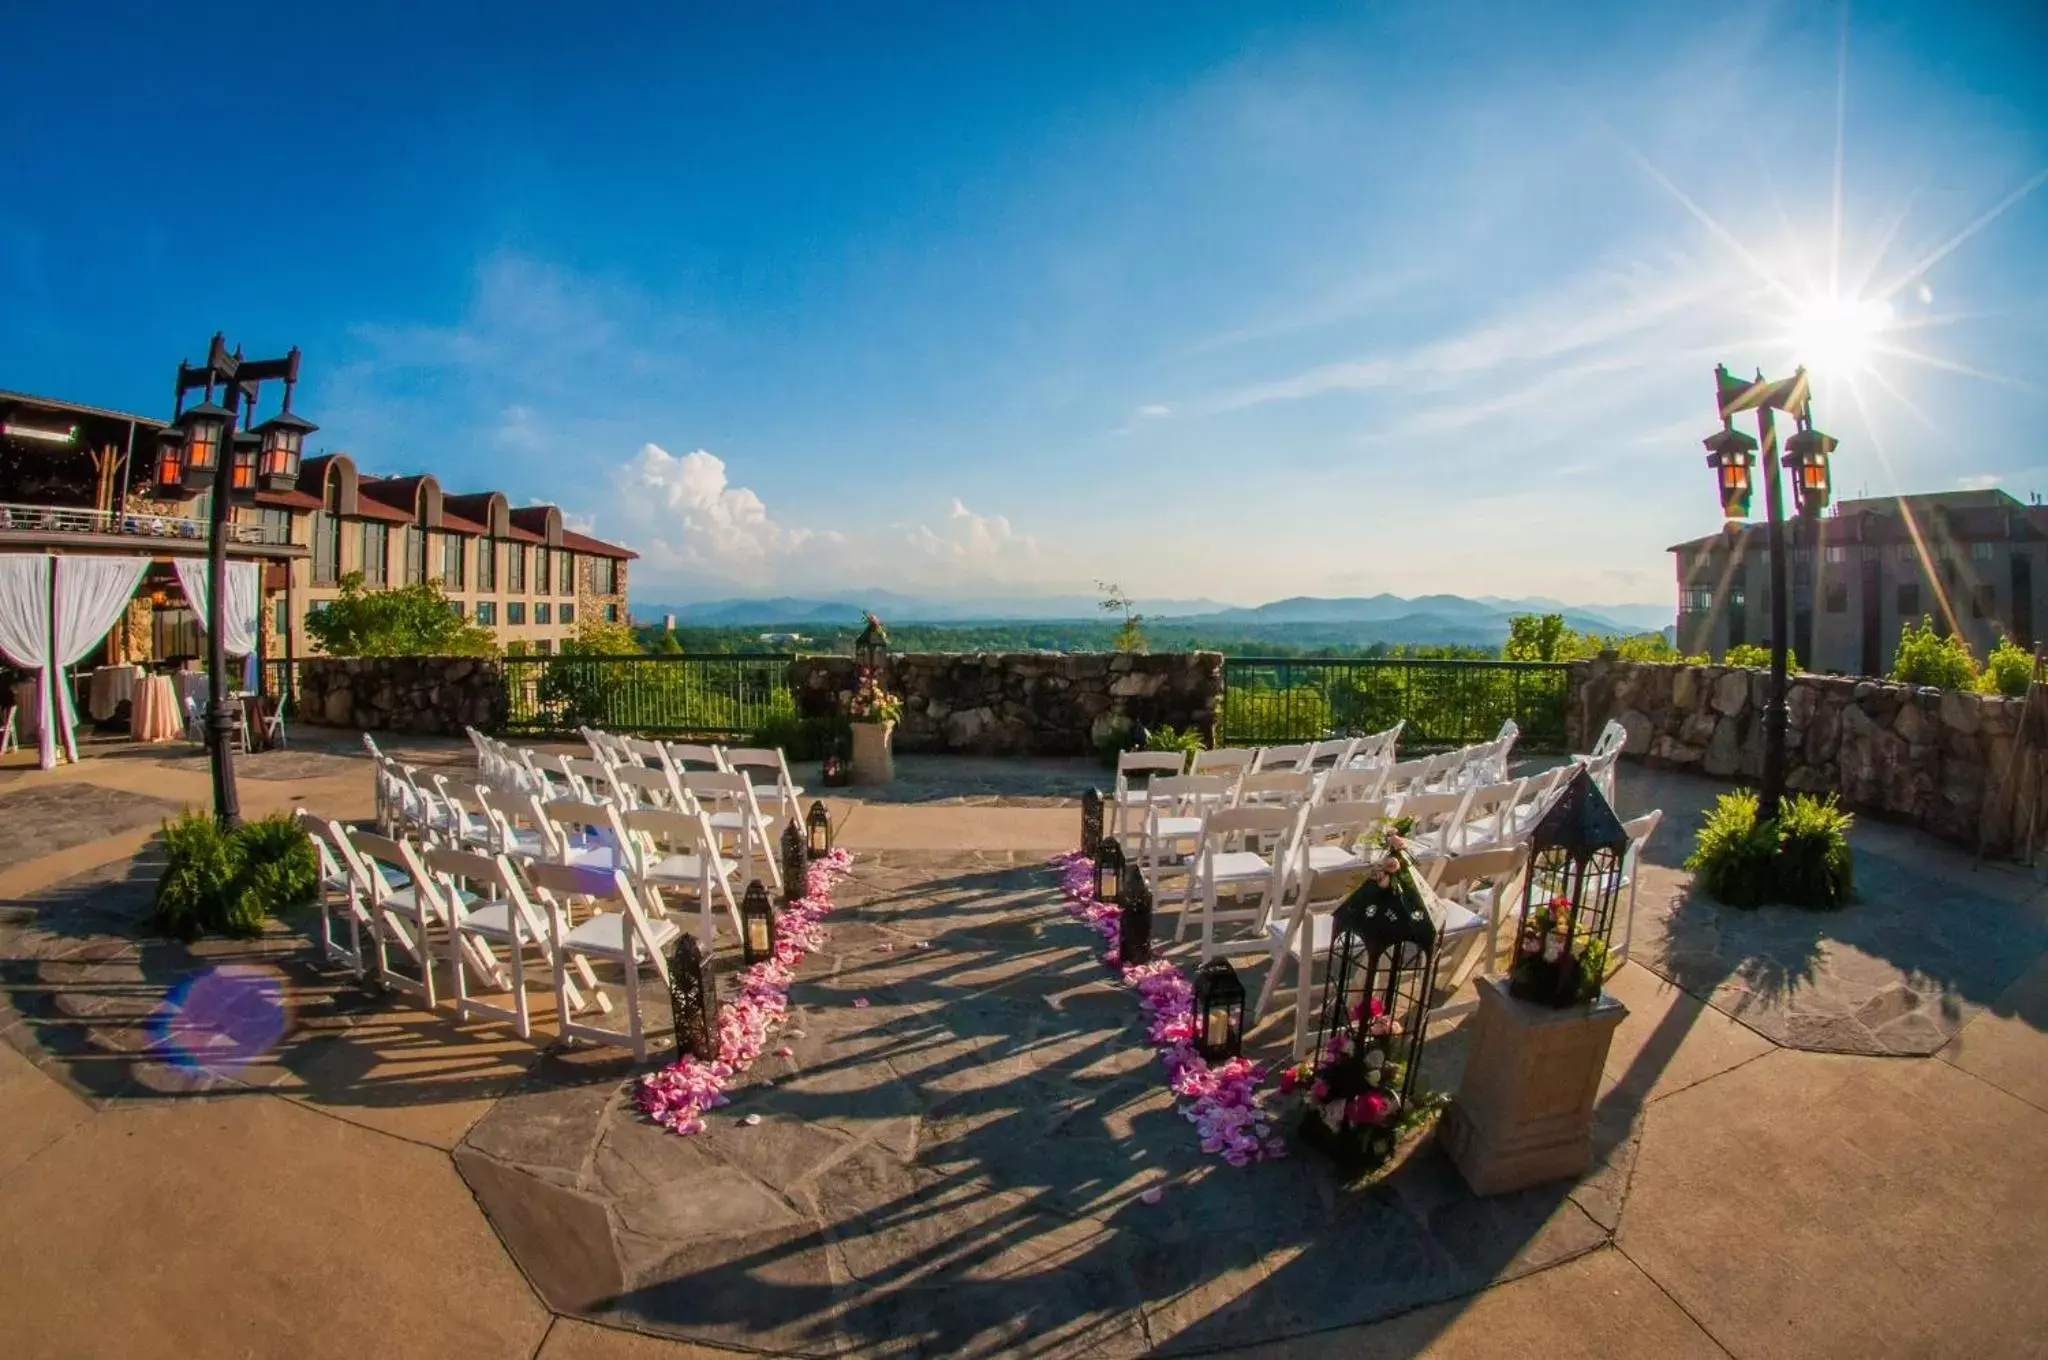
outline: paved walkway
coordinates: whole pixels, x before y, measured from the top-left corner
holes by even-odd
[[[1727,912],[1692,900],[1677,861],[1711,785],[1624,770],[1625,802],[1671,813],[1644,882],[1634,958],[1613,986],[1630,1007],[1601,1088],[1600,1165],[1578,1183],[1475,1202],[1426,1142],[1370,1190],[1346,1189],[1312,1153],[1239,1172],[1201,1158],[1166,1100],[1129,996],[1106,981],[1089,935],[1060,912],[1039,860],[1072,838],[1072,808],[974,803],[984,797],[1058,800],[1059,792],[834,802],[859,861],[825,952],[801,970],[789,1059],[765,1058],[706,1136],[681,1140],[646,1127],[625,1105],[623,1058],[552,1050],[382,998],[312,966],[300,921],[254,942],[187,947],[141,938],[155,818],[206,793],[189,755],[161,752],[0,779],[0,1043],[0,1312],[21,1355],[360,1354],[633,1357],[708,1354],[711,1344],[810,1353],[963,1354],[1220,1349],[1254,1355],[1999,1355],[2040,1353],[2048,1311],[2031,1278],[2047,1254],[2048,978],[2041,897],[2029,875],[1969,861],[1913,834],[1866,825],[1856,835],[1865,899],[1838,916]],[[270,1057],[226,1082],[172,1062],[146,1024],[169,988],[227,958],[272,968],[294,1002],[291,1026]],[[345,817],[368,812],[366,768],[343,742],[241,787],[252,812],[304,802]],[[1458,1061],[1456,1031],[1433,1039],[1431,1069]],[[460,750],[436,745],[410,754],[453,762]]]

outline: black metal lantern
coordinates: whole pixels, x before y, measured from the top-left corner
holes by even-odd
[[[766,887],[760,879],[750,881],[743,897],[740,914],[740,928],[743,963],[747,966],[774,958],[777,930],[776,915]]]
[[[1109,905],[1120,904],[1122,880],[1125,867],[1125,857],[1120,841],[1115,837],[1105,837],[1100,841],[1099,852],[1095,858],[1094,896],[1097,901]]]
[[[1153,905],[1152,894],[1139,865],[1133,864],[1125,867],[1121,890],[1117,960],[1120,967],[1126,968],[1149,962],[1152,956],[1152,927]]]
[[[1195,976],[1193,987],[1193,1013],[1196,1050],[1205,1061],[1215,1064],[1241,1055],[1246,997],[1246,991],[1235,969],[1225,957],[1219,955],[1202,964]]]
[[[234,435],[229,472],[229,494],[233,502],[246,504],[253,502],[257,487],[258,471],[262,439],[253,432],[243,431]]]
[[[1708,450],[1707,465],[1714,470],[1725,519],[1734,520],[1748,518],[1753,498],[1757,440],[1726,426],[1702,442]]]
[[[1831,496],[1831,476],[1830,457],[1839,442],[1835,439],[1802,422],[1802,427],[1786,441],[1784,461],[1791,478],[1795,503],[1801,516],[1810,519],[1817,518],[1828,504]]]
[[[262,489],[272,492],[286,492],[295,488],[302,458],[304,438],[319,427],[293,413],[287,408],[254,428],[261,442],[258,472]]]
[[[1080,853],[1091,860],[1095,859],[1100,849],[1104,823],[1104,808],[1102,796],[1098,790],[1091,788],[1084,793],[1081,802],[1081,816]]]
[[[820,860],[830,853],[833,847],[833,832],[829,814],[821,801],[814,801],[806,818],[809,860]]]
[[[866,616],[866,626],[856,641],[854,651],[856,662],[864,670],[873,672],[880,679],[889,653],[886,633],[878,617],[870,612]]]
[[[695,935],[686,932],[679,937],[672,954],[669,973],[669,986],[676,1047],[679,1055],[686,1053],[703,1061],[715,1061],[718,1056],[717,1024],[718,1006],[716,979],[710,961]]]
[[[208,486],[222,454],[225,431],[230,415],[227,410],[209,399],[181,412],[174,421],[183,439],[183,464],[188,481],[196,481],[202,491]]]
[[[1583,764],[1534,828],[1514,957],[1509,974],[1509,991],[1516,998],[1558,1008],[1597,1000],[1608,969],[1609,944],[1628,843],[1627,832]]]
[[[780,861],[785,905],[792,905],[807,893],[807,867],[806,840],[793,817],[785,826],[780,839],[781,856]]]
[[[158,433],[154,482],[157,493],[164,496],[181,496],[185,490],[184,436],[175,426],[167,426]]]
[[[1335,911],[1302,1126],[1303,1137],[1347,1165],[1378,1167],[1393,1154],[1401,1115],[1413,1105],[1435,981],[1442,909],[1403,854],[1394,854],[1382,872],[1372,870]]]

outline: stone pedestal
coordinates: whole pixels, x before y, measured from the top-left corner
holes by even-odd
[[[1605,994],[1594,1004],[1552,1010],[1511,998],[1503,980],[1482,977],[1476,983],[1479,1001],[1474,1039],[1457,1097],[1439,1125],[1439,1139],[1476,1195],[1494,1195],[1581,1174],[1592,1162],[1592,1109],[1613,1035],[1627,1008]]]
[[[893,778],[893,758],[891,743],[894,724],[854,722],[851,726],[852,747],[851,764],[851,782],[856,785],[874,785],[890,782]]]

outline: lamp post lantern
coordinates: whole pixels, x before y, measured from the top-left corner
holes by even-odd
[[[157,469],[159,487],[174,492],[211,488],[207,616],[209,700],[206,721],[216,820],[230,830],[241,821],[233,768],[234,701],[228,692],[224,629],[227,591],[227,534],[231,504],[253,502],[260,476],[269,491],[286,491],[295,486],[303,437],[318,427],[290,413],[291,396],[299,375],[300,353],[295,347],[281,358],[250,360],[228,350],[220,332],[210,342],[205,364],[195,367],[180,362],[175,390],[173,427],[178,435],[160,441]],[[253,431],[237,433],[237,420],[245,405],[253,410],[262,384],[275,379],[284,382],[283,411]],[[183,405],[187,392],[204,389],[204,400],[189,409]],[[221,388],[222,402],[214,403],[215,387]]]
[[[1831,491],[1830,458],[1838,442],[1811,426],[1810,385],[1803,366],[1789,379],[1771,381],[1760,374],[1748,381],[1733,376],[1724,365],[1716,368],[1717,409],[1724,426],[1703,442],[1726,520],[1739,520],[1749,515],[1755,474],[1760,473],[1764,483],[1771,598],[1771,679],[1764,711],[1764,751],[1760,816],[1775,817],[1785,789],[1789,620],[1786,517],[1779,469],[1781,461],[1792,476],[1796,510],[1801,518],[1814,521],[1826,507]],[[1798,425],[1781,460],[1773,413],[1786,412]],[[1757,414],[1757,439],[1734,429],[1733,416],[1753,409]]]

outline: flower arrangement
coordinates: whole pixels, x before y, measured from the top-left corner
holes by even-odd
[[[704,1112],[728,1103],[728,1091],[765,1049],[770,1033],[784,1022],[796,964],[824,944],[823,916],[831,909],[831,888],[850,871],[851,856],[844,848],[837,848],[809,865],[803,896],[785,908],[779,919],[774,958],[762,960],[736,975],[737,990],[722,1004],[718,1018],[718,1058],[708,1062],[686,1055],[667,1067],[642,1077],[635,1092],[639,1108],[658,1124],[682,1136],[704,1131]]]
[[[902,719],[903,705],[901,698],[885,689],[876,668],[865,666],[860,671],[857,686],[848,706],[848,714],[852,721],[877,724],[894,723]]]
[[[1517,940],[1516,955],[1510,967],[1510,988],[1514,995],[1543,996],[1561,1005],[1588,1002],[1598,996],[1606,975],[1609,952],[1606,941],[1582,936],[1569,941],[1559,923],[1570,920],[1571,904],[1561,893],[1528,912]],[[1568,963],[1564,956],[1568,948],[1572,956]]]
[[[1180,1112],[1195,1126],[1203,1151],[1238,1167],[1285,1155],[1286,1146],[1264,1104],[1264,1069],[1243,1056],[1212,1066],[1196,1052],[1192,984],[1177,964],[1161,959],[1120,969],[1123,980],[1137,993],[1147,1020],[1147,1039],[1158,1048],[1172,1091],[1185,1102]],[[1121,909],[1094,898],[1094,864],[1084,855],[1071,853],[1056,857],[1068,912],[1092,926],[1106,941],[1105,962],[1117,968]]]

